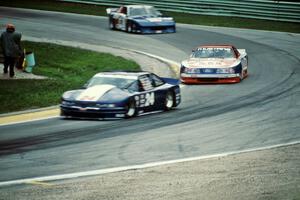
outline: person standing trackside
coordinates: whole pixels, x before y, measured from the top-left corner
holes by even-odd
[[[9,69],[9,73],[10,77],[14,77],[14,69],[16,62],[18,58],[22,53],[21,44],[21,34],[15,32],[15,26],[12,24],[7,24],[6,27],[6,31],[1,34],[0,41],[4,56],[4,68],[3,70],[4,74],[8,73],[8,67]]]

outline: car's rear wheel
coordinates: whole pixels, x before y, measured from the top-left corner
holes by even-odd
[[[171,110],[173,108],[174,104],[174,93],[170,91],[168,91],[165,98],[164,110]]]
[[[126,118],[130,118],[136,116],[137,112],[135,101],[131,100],[132,101],[129,101],[126,107],[125,119]]]
[[[133,30],[131,22],[130,24],[129,22],[126,26],[126,31],[129,33],[131,33]]]

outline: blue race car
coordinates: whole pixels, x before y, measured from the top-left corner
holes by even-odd
[[[62,96],[60,108],[61,110],[61,116],[67,117],[90,118],[130,118],[142,113],[160,110],[169,110],[179,105],[181,98],[179,85],[179,80],[168,78],[162,78],[152,73],[146,72],[103,72],[95,75],[84,85],[83,89],[73,90],[65,92]]]
[[[109,17],[109,25],[110,29],[115,29],[122,30],[127,32],[140,33],[172,33],[176,32],[176,24],[173,18],[164,16],[157,10],[153,6],[143,5],[129,5],[125,6],[121,6],[120,8],[109,8],[106,10]]]

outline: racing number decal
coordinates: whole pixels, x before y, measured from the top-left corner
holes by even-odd
[[[155,97],[154,92],[150,93],[147,93],[146,95],[146,99],[145,106],[149,106],[154,105],[155,101]]]
[[[139,107],[146,107],[154,105],[155,101],[155,93],[153,92],[144,94],[136,96],[135,95],[136,105]]]

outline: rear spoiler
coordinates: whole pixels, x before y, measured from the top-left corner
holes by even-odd
[[[118,8],[107,8],[106,11],[108,15],[112,13],[117,12]]]

